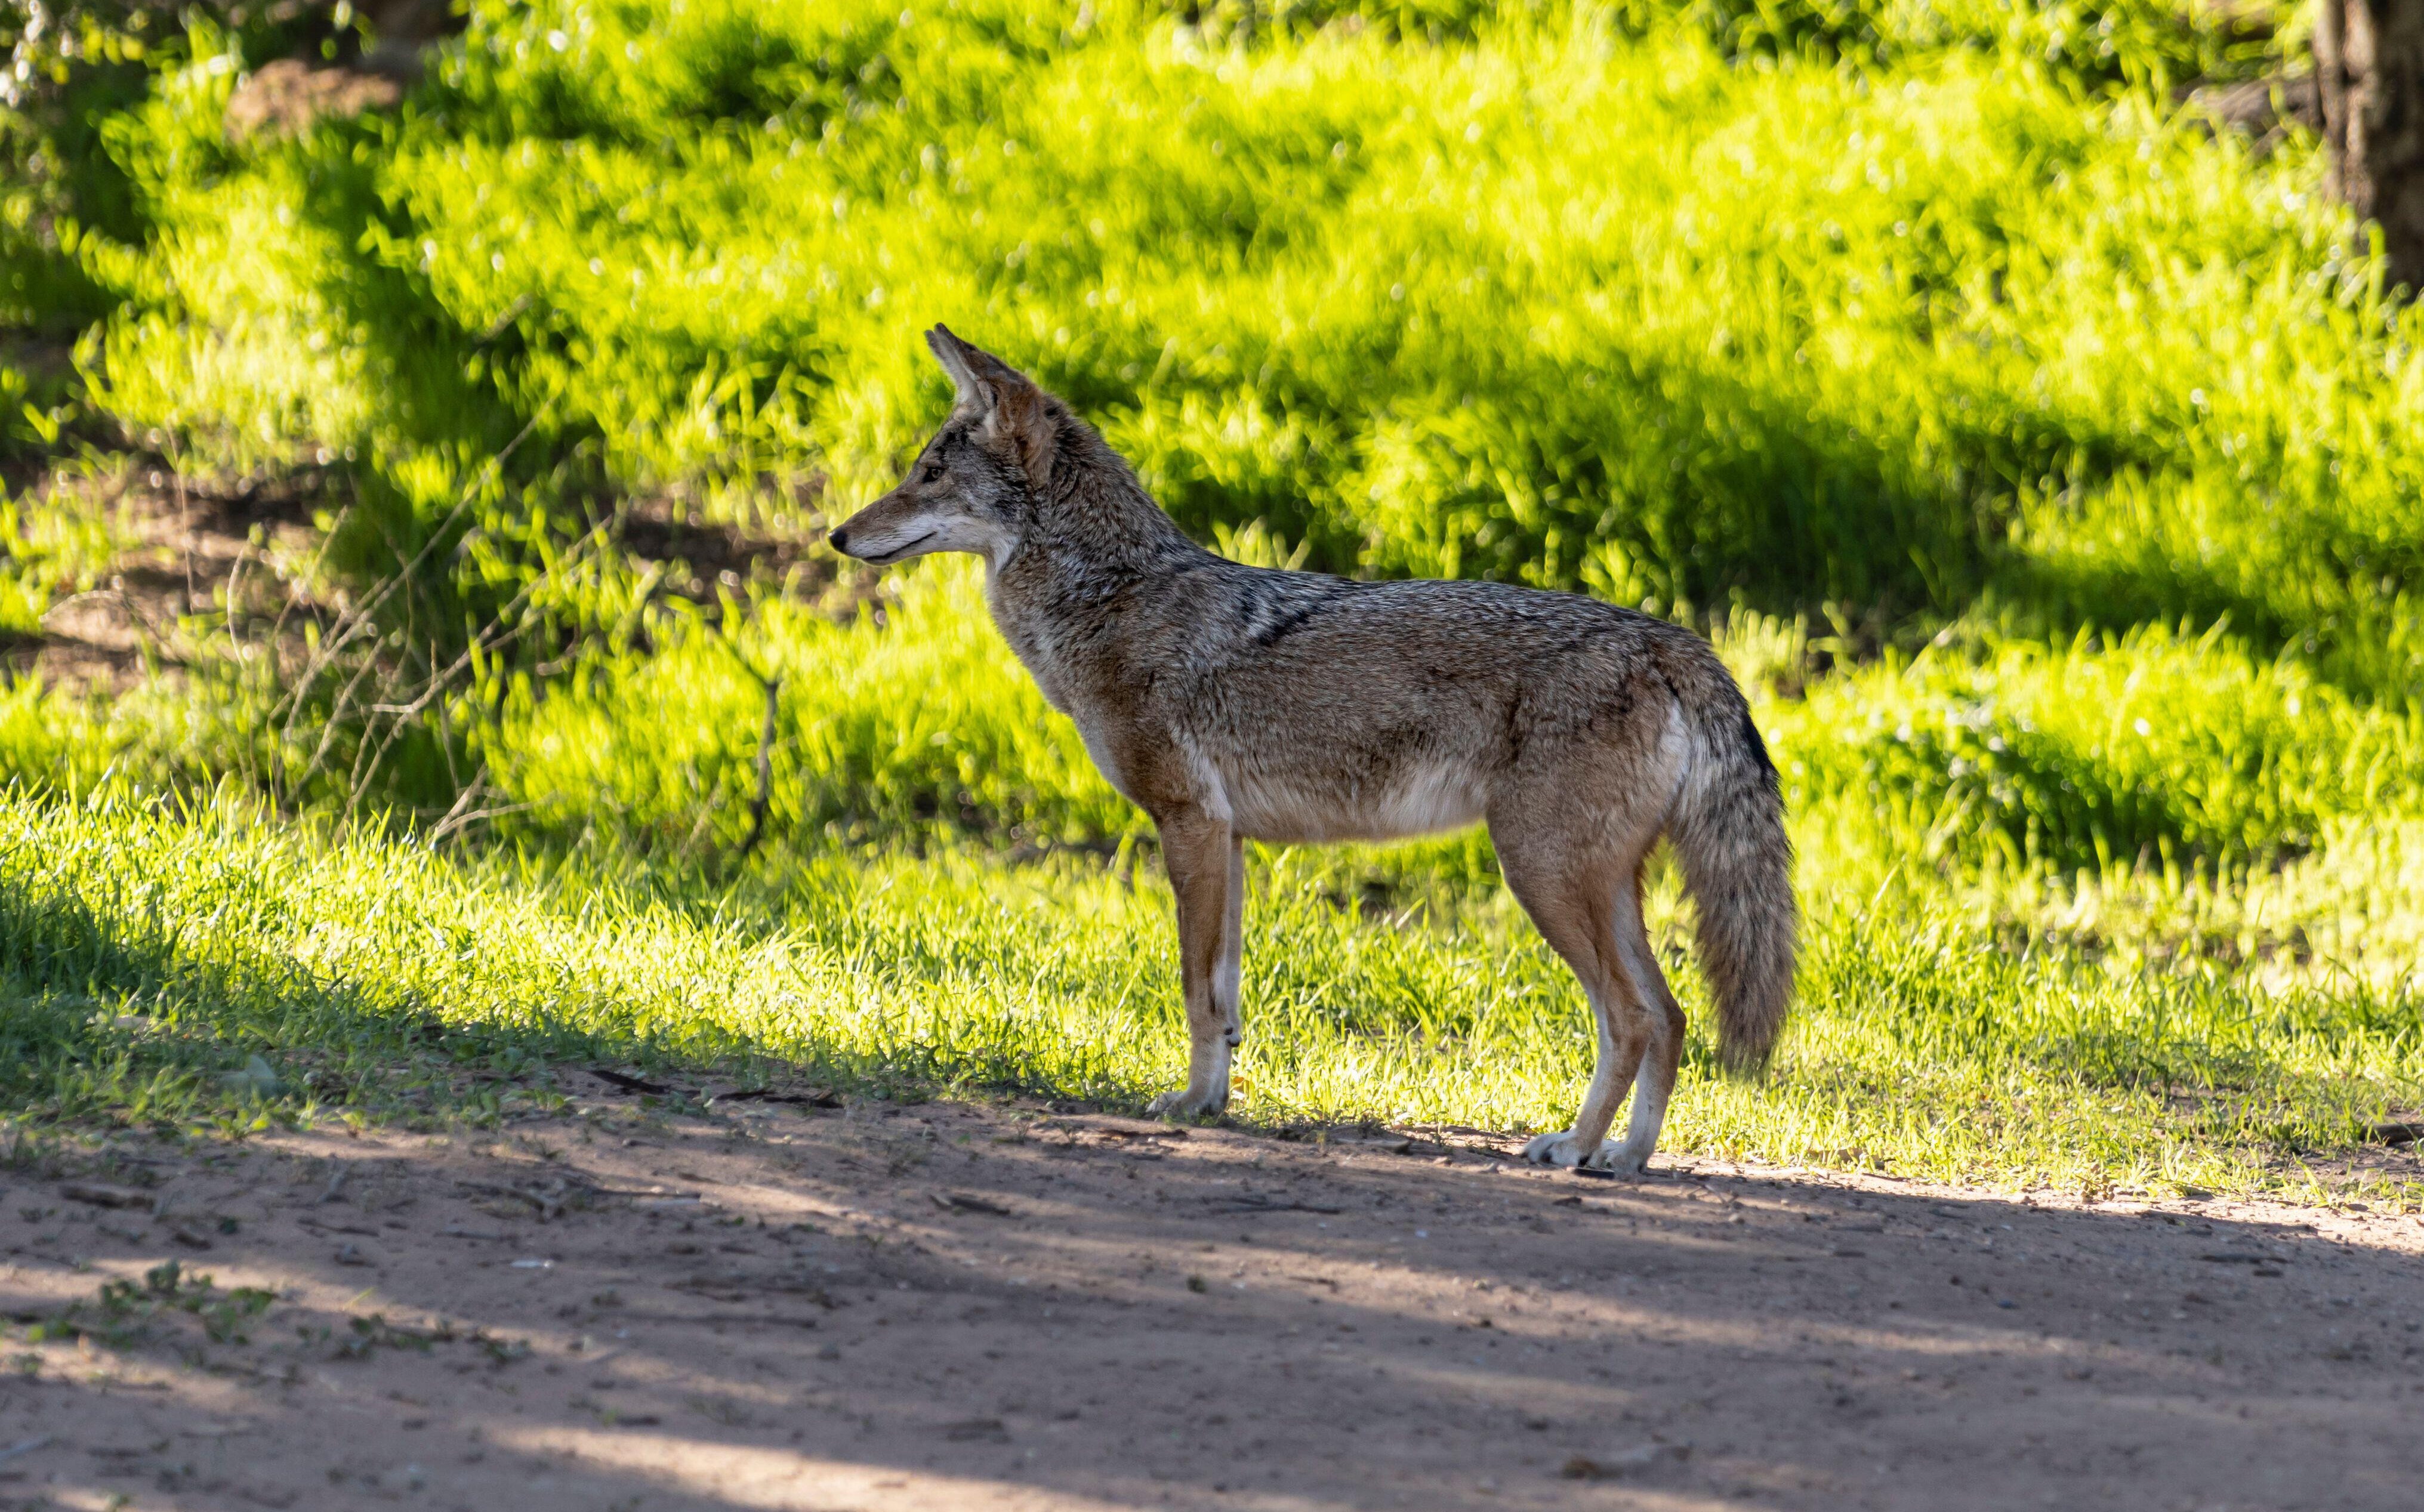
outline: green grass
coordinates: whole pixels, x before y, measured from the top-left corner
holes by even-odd
[[[837,853],[786,861],[723,886],[685,874],[490,855],[456,864],[409,841],[325,838],[229,807],[179,814],[106,792],[76,804],[11,796],[0,805],[0,991],[8,995],[4,1093],[23,1116],[242,1129],[294,1117],[497,1118],[560,1106],[550,1068],[593,1062],[808,1075],[892,1091],[1018,1089],[1132,1107],[1184,1075],[1167,893],[1156,878],[1075,861],[1016,867],[954,848],[917,857]],[[2344,1155],[2368,1126],[2424,1089],[2414,995],[2257,991],[2226,971],[2122,973],[2053,953],[2010,954],[1952,916],[1813,900],[1801,1011],[1767,1082],[1727,1081],[1696,1035],[1670,1128],[1670,1149],[2096,1190],[2262,1189],[2401,1197],[2398,1182],[2324,1182],[2293,1157]],[[1258,854],[1252,868],[1237,1116],[1262,1123],[1370,1118],[1533,1129],[1556,1125],[1590,1063],[1587,1024],[1570,977],[1498,897],[1366,917],[1316,854]],[[259,1055],[282,1086],[267,1100],[238,1074]],[[1663,884],[1655,912],[1674,963],[1674,898]],[[1698,980],[1677,975],[1686,1003],[1700,1005]]]
[[[771,819],[774,833],[842,840],[936,833],[984,834],[1034,844],[1115,839],[1147,825],[1093,770],[1073,725],[1052,713],[987,618],[974,575],[929,573],[877,623],[871,608],[840,624],[796,605],[775,602],[730,638],[693,618],[662,623],[653,651],[567,689],[516,688],[502,726],[506,788],[535,808],[524,822],[548,831],[580,823],[682,854],[738,844],[746,827],[765,698],[759,676],[779,677],[778,727],[789,734],[773,748]]]
[[[1804,701],[1776,708],[1777,733],[1802,801],[1885,796],[1935,808],[1930,827],[1973,861],[2068,871],[2140,867],[2237,880],[2312,850],[2336,816],[2416,812],[2424,769],[2424,708],[2390,710],[2359,703],[2296,662],[2253,659],[2210,634],[2193,640],[2151,625],[2116,637],[2050,645],[1993,638],[1965,654],[1929,651],[1906,665],[1896,660],[1817,685]]]
[[[0,498],[0,640],[39,637],[44,613],[64,598],[104,587],[127,543],[106,514],[70,489]]]
[[[223,113],[244,76],[294,40],[266,21],[151,37],[0,125],[0,336],[79,352],[72,374],[0,365],[0,463],[145,450],[199,473],[325,469],[310,564],[254,570],[301,609],[198,617],[157,678],[111,701],[18,683],[0,694],[7,992],[0,1096],[24,1118],[235,1126],[298,1116],[491,1117],[550,1105],[550,1066],[588,1059],[816,1073],[868,1086],[1016,1088],[1133,1106],[1178,1074],[1172,950],[1147,825],[1105,785],[992,630],[965,565],[832,580],[815,533],[885,485],[949,401],[916,333],[941,319],[1030,368],[1103,427],[1189,531],[1236,556],[1375,576],[1477,576],[1592,592],[1706,629],[1745,680],[1786,778],[1810,931],[1796,1023],[1770,1081],[1716,1079],[1696,1042],[1669,1138],[1678,1148],[2075,1187],[2339,1190],[2367,1124],[2424,1107],[2422,313],[2383,287],[2299,135],[2266,153],[2176,107],[2175,89],[2297,60],[2296,27],[2170,0],[1239,4],[483,0],[398,112],[235,140]],[[1256,857],[1242,1114],[1547,1127],[1587,1071],[1576,995],[1501,890],[1486,838]],[[114,537],[64,494],[29,490],[0,515],[0,630],[29,637],[59,597],[107,581]],[[1654,911],[1686,1001],[1699,997],[1668,878]],[[220,1079],[258,1053],[282,1080],[268,1099]]]
[[[1688,25],[1628,41],[1595,11],[1514,8],[1444,49],[1332,29],[1219,48],[1149,7],[947,6],[904,26],[889,4],[482,8],[467,44],[401,119],[328,129],[301,142],[229,148],[217,115],[237,76],[214,37],[112,138],[158,230],[146,244],[88,257],[132,302],[105,325],[105,402],[126,423],[209,462],[254,463],[305,441],[352,447],[394,510],[426,517],[527,418],[547,453],[730,517],[795,513],[761,479],[821,474],[834,507],[869,496],[939,409],[944,388],[911,337],[944,317],[997,344],[1097,417],[1190,526],[1266,520],[1324,565],[1581,585],[1632,603],[1954,616],[1987,590],[2064,623],[2228,613],[2268,642],[2336,615],[2349,671],[2404,697],[2420,676],[2383,602],[2415,587],[2407,453],[2370,438],[2410,431],[2405,328],[2341,257],[2309,151],[2262,162],[2129,94],[2083,104],[2078,78],[1960,48],[1918,51],[1884,88],[1855,70],[1743,68]],[[496,574],[528,570],[527,497],[485,512]]]

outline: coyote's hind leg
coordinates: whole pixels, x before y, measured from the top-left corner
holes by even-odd
[[[1216,963],[1213,988],[1215,999],[1224,1006],[1226,1043],[1233,1051],[1243,1042],[1240,999],[1242,963],[1242,913],[1245,892],[1243,867],[1243,840],[1233,836],[1229,845],[1228,876],[1222,946]]]
[[[1616,937],[1619,965],[1648,1006],[1649,1041],[1635,1080],[1626,1136],[1620,1144],[1603,1144],[1590,1162],[1594,1167],[1628,1175],[1639,1175],[1654,1150],[1677,1075],[1687,1023],[1666,982],[1648,940],[1642,908],[1642,873],[1635,867],[1630,907],[1617,921]]]
[[[1231,1056],[1236,1030],[1239,944],[1232,939],[1241,912],[1232,894],[1242,862],[1229,824],[1196,810],[1159,816],[1157,825],[1175,901],[1184,1000],[1190,1042],[1188,1081],[1184,1089],[1156,1096],[1148,1106],[1152,1114],[1220,1112],[1229,1095]]]
[[[1522,836],[1502,834],[1502,825],[1494,820],[1492,830],[1507,883],[1549,944],[1574,972],[1589,1002],[1598,1036],[1595,1072],[1571,1128],[1535,1138],[1524,1151],[1527,1160],[1569,1167],[1593,1160],[1652,1039],[1650,1020],[1614,947],[1624,872],[1619,867],[1586,861],[1553,849],[1525,845]]]

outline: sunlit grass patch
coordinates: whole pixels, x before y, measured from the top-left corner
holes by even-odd
[[[901,1094],[1012,1090],[1131,1108],[1184,1074],[1168,898],[1157,878],[1068,860],[1020,867],[946,849],[922,859],[782,858],[737,887],[710,887],[678,870],[621,879],[602,866],[445,861],[418,845],[263,828],[229,810],[168,817],[120,795],[71,805],[11,798],[0,809],[0,908],[7,912],[7,1098],[22,1115],[243,1128],[265,1120],[342,1116],[492,1119],[553,1106],[556,1067],[599,1063],[714,1067],[745,1075],[802,1073]],[[1670,1148],[1784,1163],[1858,1164],[1912,1175],[2093,1188],[2306,1189],[2299,1162],[2346,1155],[2373,1123],[2424,1097],[2424,1045],[2415,991],[2260,994],[2218,972],[2129,977],[2058,952],[2016,957],[1949,916],[1918,926],[1824,907],[1813,915],[1799,1015],[1768,1081],[1727,1081],[1696,1031],[1670,1129]],[[1284,853],[1253,867],[1237,1116],[1255,1122],[1378,1120],[1534,1130],[1560,1123],[1589,1068],[1591,1042],[1571,979],[1500,897],[1419,920],[1343,905],[1323,867]],[[1698,980],[1670,949],[1676,985],[1700,1019]],[[256,1054],[274,1069],[276,1092],[239,1074]]]

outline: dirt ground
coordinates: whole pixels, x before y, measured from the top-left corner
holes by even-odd
[[[2424,1491],[2424,1219],[2223,1202],[2098,1204],[1665,1157],[1637,1184],[1527,1170],[1488,1136],[1298,1139],[997,1106],[736,1101],[666,1113],[600,1078],[562,1116],[482,1135],[305,1134],[179,1152],[147,1140],[0,1171],[0,1310],[14,1320],[0,1368],[0,1507],[215,1509],[402,1505],[454,1509],[910,1508],[1885,1507],[2416,1508]]]

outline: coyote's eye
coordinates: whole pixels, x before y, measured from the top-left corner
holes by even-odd
[[[924,465],[921,470],[920,481],[929,484],[938,481],[944,476],[945,469],[939,461],[930,458]]]

